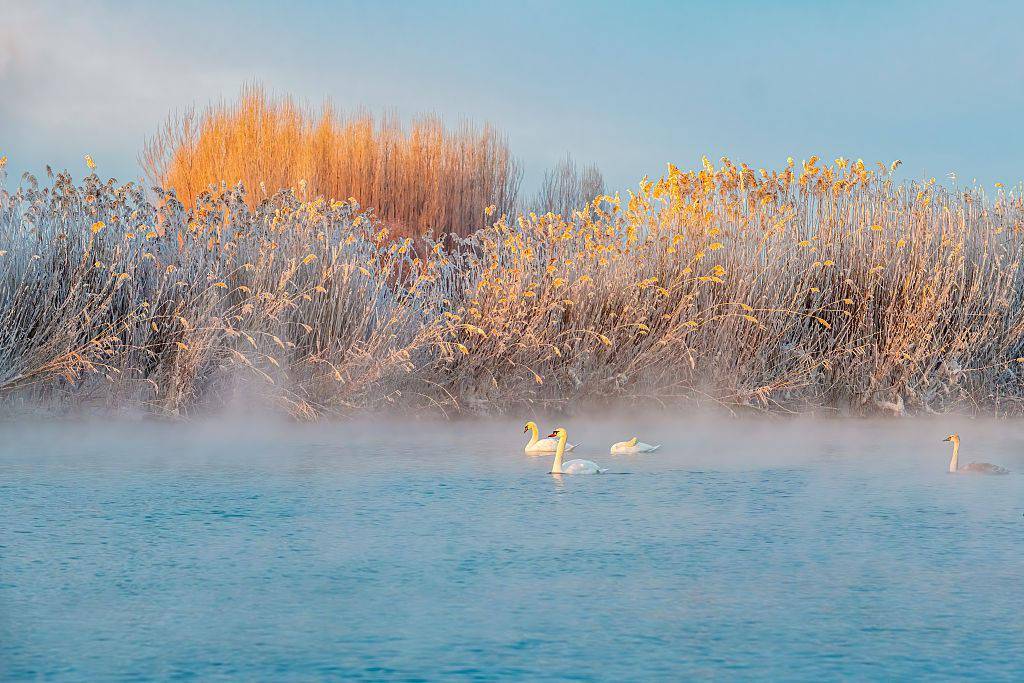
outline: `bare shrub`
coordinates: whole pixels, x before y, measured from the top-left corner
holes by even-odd
[[[244,89],[238,102],[185,113],[169,119],[147,143],[140,159],[151,183],[173,190],[190,207],[197,196],[221,185],[245,184],[250,207],[283,189],[293,188],[300,198],[356,199],[364,206],[373,208],[377,216],[400,235],[418,235],[429,231],[467,234],[484,223],[484,208],[494,205],[500,213],[511,213],[516,205],[521,177],[520,165],[510,152],[506,139],[490,126],[479,128],[466,124],[450,130],[435,116],[418,117],[407,129],[395,116],[377,117],[365,111],[346,116],[338,113],[328,101],[318,112],[301,106],[289,97],[271,98],[260,86],[252,85]]]
[[[580,170],[568,154],[551,170],[545,173],[542,185],[533,202],[533,210],[538,213],[553,213],[571,218],[573,211],[583,208],[595,198],[605,193],[605,186],[603,176],[597,166],[589,165]]]

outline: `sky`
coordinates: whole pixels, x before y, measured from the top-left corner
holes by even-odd
[[[525,170],[525,190],[536,187],[545,170],[569,153],[580,164],[597,164],[611,188],[633,187],[644,175],[659,176],[669,161],[685,168],[725,155],[753,166],[781,167],[787,157],[838,156],[885,162],[901,158],[906,178],[957,175],[963,184],[1024,181],[1024,136],[1019,129],[1024,111],[1024,2],[781,2],[443,2],[196,2],[0,1],[0,154],[9,156],[12,176],[49,165],[85,174],[84,153],[96,158],[101,175],[127,180],[141,177],[137,156],[146,140],[172,112],[234,98],[245,83],[257,80],[272,92],[291,94],[314,105],[329,97],[338,107],[396,111],[406,119],[421,113],[438,113],[448,122],[489,122],[506,133]]]

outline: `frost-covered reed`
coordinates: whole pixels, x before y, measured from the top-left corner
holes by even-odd
[[[289,189],[249,204],[241,186],[201,194],[189,210],[169,192],[150,202],[137,186],[104,183],[94,173],[78,185],[65,173],[43,188],[28,180],[14,193],[0,193],[0,395],[4,404],[182,415],[209,414],[230,405],[267,405],[304,419],[380,410],[491,413],[531,410],[570,411],[605,405],[719,407],[728,410],[895,412],[913,411],[1024,412],[1024,309],[1021,262],[1024,209],[1019,193],[946,190],[934,184],[894,184],[888,169],[840,159],[828,166],[814,159],[769,173],[724,161],[646,182],[627,197],[602,196],[571,216],[491,214],[492,224],[463,239],[399,237],[352,202],[320,198],[304,201]]]

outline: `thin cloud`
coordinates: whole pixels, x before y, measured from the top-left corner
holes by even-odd
[[[142,142],[172,110],[219,97],[223,92],[233,92],[249,75],[189,60],[189,50],[169,52],[170,48],[146,42],[147,31],[94,6],[32,6],[17,3],[9,11],[0,34],[0,88],[6,95],[0,99],[0,121],[7,139],[0,141],[9,148],[15,168],[50,162],[72,166],[85,153],[91,153],[101,162],[101,170],[123,178],[137,175],[135,159]],[[40,152],[58,158],[39,158]]]

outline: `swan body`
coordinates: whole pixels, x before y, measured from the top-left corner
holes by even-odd
[[[608,471],[603,468],[591,461],[582,459],[575,459],[563,462],[563,456],[566,450],[567,438],[566,429],[558,428],[547,438],[552,439],[557,438],[557,448],[550,474],[600,474]]]
[[[953,452],[949,467],[949,473],[960,474],[985,474],[1000,475],[1009,474],[1008,470],[1002,467],[989,463],[971,463],[960,467],[958,464],[959,438],[958,434],[954,433],[943,440],[953,443]]]
[[[634,437],[628,441],[619,442],[612,445],[610,451],[612,455],[628,454],[647,453],[657,451],[661,446],[661,444],[655,445],[640,442]]]
[[[523,432],[531,432],[530,440],[523,450],[528,455],[543,455],[557,452],[558,440],[554,438],[548,438],[540,439],[538,428],[535,422],[531,421],[525,423]],[[571,451],[577,446],[574,444],[567,444],[566,451]]]

